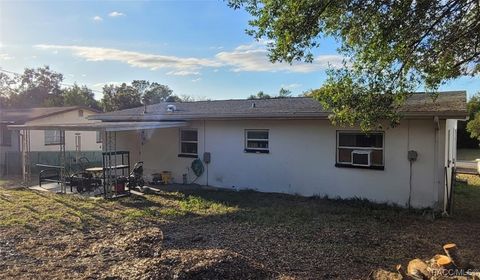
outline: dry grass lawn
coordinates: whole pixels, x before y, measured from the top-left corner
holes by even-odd
[[[397,263],[404,264],[414,257],[427,258],[441,251],[441,245],[448,242],[457,243],[463,253],[478,265],[480,260],[480,179],[466,176],[470,184],[460,184],[455,194],[455,217],[434,219],[427,215],[356,200],[340,201],[275,194],[205,190],[196,190],[172,192],[163,191],[143,197],[134,196],[112,201],[88,199],[69,195],[59,195],[22,189],[14,190],[0,189],[0,279],[193,279],[365,279],[373,269],[380,268],[392,270]]]

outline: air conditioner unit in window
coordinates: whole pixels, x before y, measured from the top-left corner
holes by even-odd
[[[352,158],[352,165],[357,166],[371,166],[371,152],[373,151],[367,150],[353,150],[351,156],[352,154],[351,160]]]

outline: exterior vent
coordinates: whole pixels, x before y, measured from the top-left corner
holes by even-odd
[[[175,112],[176,110],[176,106],[172,104],[171,104],[167,106],[167,111],[170,112]]]
[[[357,166],[364,166],[368,167],[371,166],[371,152],[373,151],[367,150],[356,150],[352,151],[352,165]]]

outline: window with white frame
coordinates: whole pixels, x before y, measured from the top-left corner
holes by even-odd
[[[11,146],[12,144],[12,131],[10,130],[5,126],[1,126],[1,132],[0,130],[1,136],[1,143],[0,141],[1,146]]]
[[[181,129],[180,132],[180,152],[179,156],[182,157],[198,157],[198,131],[195,129]]]
[[[269,153],[269,131],[264,129],[249,129],[245,130],[245,150],[243,151],[250,153]]]
[[[58,145],[62,144],[61,130],[45,130],[45,145]]]
[[[383,169],[384,165],[384,132],[378,132],[366,133],[355,131],[337,131],[337,141],[336,164],[341,167],[363,167]]]
[[[101,131],[96,131],[96,143],[102,143],[102,135]]]

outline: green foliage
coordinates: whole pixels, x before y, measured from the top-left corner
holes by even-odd
[[[279,90],[279,94],[277,98],[286,98],[291,97],[292,92],[291,91],[291,90],[286,89],[282,88]]]
[[[48,65],[40,68],[26,68],[22,74],[10,76],[4,73],[1,73],[0,78],[0,89],[2,93],[0,96],[0,105],[3,107],[26,107],[53,106],[61,106],[63,103],[61,84],[63,80],[63,75],[50,69]]]
[[[480,27],[478,23],[480,4],[476,0],[462,1],[451,0],[445,1],[389,1],[375,0],[371,1],[283,0],[229,0],[229,5],[234,8],[244,7],[254,18],[249,22],[252,28],[246,32],[257,39],[267,39],[271,62],[281,61],[292,62],[296,60],[311,62],[313,58],[312,49],[319,47],[320,38],[332,37],[341,43],[339,51],[345,58],[343,69],[328,71],[329,78],[317,95],[325,106],[333,111],[333,120],[340,124],[359,124],[364,128],[374,128],[385,119],[391,124],[397,124],[399,117],[398,108],[408,94],[422,85],[429,91],[434,92],[445,81],[464,75],[477,75],[480,71],[480,49],[478,45],[480,33]],[[368,113],[370,109],[375,109],[376,113]],[[355,101],[361,105],[353,106]]]
[[[168,86],[159,84],[159,83],[142,80],[134,80],[130,85],[123,83],[120,85],[114,85],[112,84],[104,86],[103,91],[102,106],[105,111],[112,111],[138,107],[142,105],[142,104],[147,105],[153,104],[169,100],[173,92]]]
[[[480,112],[480,92],[478,92],[473,96],[471,97],[467,104],[467,110],[470,119],[474,119],[475,115],[479,112]]]
[[[11,102],[10,97],[16,94],[16,92],[14,88],[15,83],[16,83],[15,79],[6,74],[2,72],[0,72],[0,108],[7,107],[9,106]]]
[[[84,106],[96,109],[100,108],[98,103],[94,98],[92,91],[85,86],[74,85],[66,88],[62,88],[63,75],[50,69],[48,65],[40,68],[26,68],[22,74],[8,75],[4,73],[0,73],[0,107],[22,108],[60,106]]]
[[[379,129],[385,125],[381,122],[386,120],[388,125],[393,127],[399,123],[399,115],[396,113],[402,102],[407,97],[407,93],[400,93],[386,92],[382,94],[372,94],[371,87],[373,86],[362,85],[351,76],[348,70],[335,70],[336,74],[331,74],[324,85],[320,89],[312,91],[311,96],[319,100],[324,107],[332,111],[330,118],[335,125],[346,126],[353,126],[358,124],[362,130]]]
[[[158,103],[164,101],[182,101],[179,97],[172,95],[173,91],[168,86],[157,83],[144,80],[135,80],[130,84],[124,83],[120,85],[105,85],[103,89],[103,97],[100,103],[95,99],[92,90],[85,86],[81,86],[75,83],[74,85],[62,88],[63,75],[50,69],[49,66],[37,68],[26,68],[24,73],[16,75],[10,75],[0,72],[0,107],[5,108],[9,107],[14,108],[21,108],[59,106],[83,106],[95,109],[102,109],[106,111],[112,111],[142,106],[142,104],[148,105]]]
[[[63,106],[83,106],[99,110],[100,106],[99,102],[94,98],[94,94],[88,87],[84,86],[79,86],[76,84],[70,87],[63,90]]]
[[[470,98],[467,104],[467,111],[469,115],[469,120],[465,125],[465,122],[459,122],[458,126],[457,139],[458,148],[479,148],[479,139],[480,131],[478,130],[480,127],[480,117],[477,116],[480,111],[480,91]]]
[[[270,99],[271,97],[270,95],[266,94],[262,91],[260,91],[255,95],[251,95],[247,98],[250,100],[261,99]]]
[[[474,118],[467,123],[467,130],[470,134],[471,137],[480,140],[480,113],[477,113]]]
[[[134,87],[125,83],[118,86],[112,84],[103,86],[103,97],[101,101],[104,111],[112,111],[125,109],[130,108],[138,107],[142,105],[141,100],[141,95],[139,91]]]
[[[172,95],[173,91],[167,86],[154,82],[150,83],[149,81],[141,80],[134,80],[132,83],[132,87],[134,87],[139,93],[142,99],[143,104],[149,105],[154,104],[165,101],[168,97]]]
[[[286,98],[291,97],[292,93],[290,90],[283,88],[282,87],[279,91],[279,94],[276,96],[272,96],[263,92],[264,91],[260,91],[255,95],[250,95],[247,99],[251,100],[255,100],[255,99],[259,100],[263,99],[280,98]]]
[[[166,100],[166,102],[180,102],[184,101],[178,96],[176,95],[173,95],[169,96]]]

